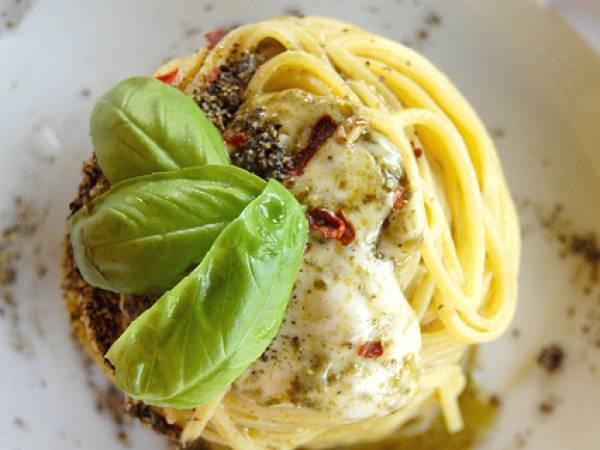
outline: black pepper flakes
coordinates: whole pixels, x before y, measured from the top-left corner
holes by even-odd
[[[304,12],[299,8],[297,7],[288,7],[286,8],[285,8],[284,12],[286,15],[295,17],[300,18],[304,18],[305,16]]]
[[[500,397],[498,395],[494,394],[489,397],[489,404],[495,408],[497,408],[501,406],[502,405],[502,401]]]
[[[131,442],[129,438],[127,433],[123,430],[118,430],[115,435],[118,441],[126,446],[130,446]]]
[[[33,346],[28,334],[21,327],[21,317],[15,291],[16,283],[19,281],[23,255],[31,254],[38,259],[40,253],[36,250],[40,244],[35,244],[36,234],[45,219],[47,208],[40,208],[38,204],[23,198],[18,195],[14,197],[13,209],[5,219],[9,222],[4,224],[0,234],[0,304],[4,303],[1,309],[0,316],[7,316],[9,329],[10,342],[13,349],[32,358],[35,354]],[[35,264],[40,265],[42,261],[36,260]]]
[[[538,410],[541,414],[546,415],[550,414],[554,412],[556,407],[556,399],[553,397],[549,397],[549,398],[542,401],[538,406]]]
[[[292,345],[295,350],[299,350],[300,346],[300,340],[298,336],[294,336],[291,340]]]
[[[429,25],[430,26],[436,26],[440,25],[442,21],[441,17],[438,13],[434,11],[430,11],[426,17],[425,18],[425,24]]]
[[[490,131],[491,134],[494,139],[500,139],[506,136],[506,131],[503,129],[501,128],[492,128]]]
[[[222,133],[229,124],[243,101],[246,87],[263,58],[259,53],[252,53],[238,60],[228,62],[215,69],[211,75],[206,86],[194,95],[194,99],[210,120]]]
[[[568,243],[569,249],[572,254],[580,257],[590,269],[590,279],[593,281],[598,281],[600,270],[599,272],[600,264],[600,246],[597,242],[596,234],[592,233],[586,234],[573,234],[569,236]]]
[[[565,308],[567,319],[582,321],[578,326],[587,343],[596,348],[600,348],[600,298],[597,294],[600,288],[600,242],[597,229],[586,230],[577,225],[574,219],[566,215],[564,206],[558,202],[548,210],[542,205],[537,205],[530,200],[524,199],[521,206],[522,209],[534,206],[537,210],[537,217],[541,226],[547,231],[549,236],[559,244],[559,258],[578,263],[574,266],[570,282],[572,286],[580,289],[585,298],[581,298],[582,303],[575,303],[577,296],[569,299],[569,303]]]
[[[418,42],[421,42],[427,40],[429,37],[429,32],[425,29],[419,29],[418,31],[417,29],[416,38]]]
[[[548,373],[554,373],[558,371],[562,368],[565,356],[565,352],[559,345],[555,344],[550,344],[542,349],[538,356],[537,361],[539,367],[543,369]]]
[[[153,407],[146,405],[142,402],[126,397],[125,404],[125,410],[129,415],[138,419],[143,423],[149,425],[154,430],[160,434],[168,436],[175,439],[178,439],[182,430],[177,424],[169,424],[164,417],[154,410]]]
[[[287,169],[292,159],[279,144],[279,132],[281,125],[274,123],[267,115],[265,107],[258,107],[243,114],[228,131],[237,135],[241,134],[244,138],[239,147],[235,149],[231,155],[232,163],[266,179],[274,178],[278,180],[286,179]]]
[[[37,274],[39,278],[43,278],[47,275],[48,269],[48,267],[44,264],[42,264],[40,263],[37,268]]]

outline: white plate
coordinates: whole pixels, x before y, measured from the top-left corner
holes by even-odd
[[[314,0],[302,2],[302,12],[340,17],[400,41],[410,41],[453,79],[496,135],[498,147],[511,187],[520,205],[525,233],[521,277],[520,304],[515,323],[521,337],[507,336],[483,349],[480,375],[483,383],[502,397],[503,407],[497,426],[481,449],[507,450],[519,447],[533,450],[552,449],[587,450],[598,448],[600,437],[600,353],[581,332],[581,325],[590,322],[593,332],[600,333],[600,318],[585,318],[600,294],[597,282],[592,294],[584,295],[582,282],[571,283],[580,259],[559,259],[560,244],[545,233],[538,220],[537,209],[548,212],[557,201],[565,205],[563,216],[574,220],[573,230],[600,230],[600,59],[581,37],[555,14],[532,1],[515,0],[493,1],[353,1]],[[37,1],[30,9],[28,1],[9,3],[10,14],[23,13],[25,18],[7,30],[5,17],[0,17],[0,207],[8,224],[16,193],[48,210],[39,230],[25,239],[15,294],[17,307],[0,304],[5,316],[0,318],[0,450],[76,449],[105,450],[126,448],[115,436],[117,430],[108,415],[96,413],[94,393],[88,386],[91,377],[82,370],[80,352],[72,340],[60,294],[58,260],[68,204],[78,183],[80,163],[90,152],[87,124],[94,97],[128,75],[149,73],[169,57],[189,52],[200,44],[203,31],[282,14],[297,2],[188,0],[166,1]],[[567,353],[564,369],[551,377],[534,365],[539,348],[550,342],[562,343]],[[136,425],[126,428],[134,448],[165,450],[164,441]],[[558,400],[555,412],[544,416],[538,412],[539,403],[553,395]],[[427,24],[425,19],[433,9],[443,20],[439,25]],[[24,352],[15,352],[13,343],[20,335],[25,337]],[[39,264],[48,265],[48,274],[38,277]],[[573,304],[576,316],[569,319],[566,309]],[[38,243],[42,247],[39,255],[31,254]],[[92,369],[97,385],[104,383]]]

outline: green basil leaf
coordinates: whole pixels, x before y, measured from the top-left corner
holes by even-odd
[[[260,356],[275,336],[280,326],[301,262],[307,237],[307,224],[303,209],[290,193],[276,181],[271,180],[261,195],[247,206],[241,215],[226,227],[198,267],[131,324],[109,350],[106,356],[116,368],[116,384],[132,397],[157,406],[183,408],[195,407],[211,399],[221,392]]]
[[[90,124],[92,141],[100,167],[111,183],[137,176],[207,164],[229,164],[229,159],[219,132],[208,120],[202,111],[192,99],[175,88],[154,79],[145,77],[133,77],[123,81],[99,98],[92,113]]]
[[[75,259],[82,275],[90,284],[113,292],[142,294],[162,294],[182,279],[188,271],[199,263],[223,229],[241,214],[245,207],[263,191],[267,182],[244,170],[233,166],[202,166],[171,172],[157,173],[124,181],[113,185],[110,190],[93,201],[90,214],[85,206],[73,216],[70,222],[72,243]]]

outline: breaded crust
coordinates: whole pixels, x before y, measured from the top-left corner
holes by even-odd
[[[69,314],[71,327],[81,344],[114,383],[114,368],[104,356],[112,344],[122,333],[130,321],[153,303],[154,299],[145,297],[124,296],[91,286],[82,277],[75,263],[70,237],[67,232],[62,257],[62,290]],[[109,184],[100,169],[94,156],[85,163],[82,171],[83,179],[80,185],[76,199],[69,205],[71,215],[82,207],[90,208],[92,199],[109,189]],[[169,424],[160,408],[155,408],[125,396],[125,408],[128,413],[161,434],[165,435],[174,440],[178,440],[182,429],[177,424]]]

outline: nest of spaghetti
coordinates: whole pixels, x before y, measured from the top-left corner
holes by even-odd
[[[63,288],[74,332],[100,366],[128,394],[127,410],[155,429],[184,446],[202,444],[233,449],[328,448],[379,440],[399,431],[423,430],[440,413],[452,433],[463,426],[457,399],[465,387],[465,356],[471,347],[499,337],[511,322],[516,302],[516,275],[519,261],[519,222],[492,142],[477,115],[451,82],[416,51],[343,22],[318,17],[285,17],[206,34],[207,44],[194,54],[169,62],[153,76],[170,92],[183,93],[219,134],[210,134],[211,143],[222,139],[225,159],[215,159],[234,168],[214,169],[205,152],[196,160],[181,152],[191,140],[167,135],[186,121],[185,110],[153,115],[141,110],[113,118],[114,109],[135,108],[137,95],[122,89],[123,102],[110,94],[103,100],[111,109],[98,113],[102,127],[92,121],[95,154],[85,165],[77,198],[71,204],[70,234],[66,235]],[[244,179],[244,195],[251,196],[200,257],[189,251],[194,245],[168,240],[164,230],[150,251],[144,247],[151,238],[137,238],[121,261],[118,255],[124,240],[113,239],[124,227],[169,227],[159,221],[188,209],[200,220],[183,193],[198,192],[200,187],[170,195],[175,183],[182,178],[221,187]],[[180,298],[202,289],[200,271],[214,267],[204,261],[231,261],[230,254],[256,261],[268,253],[267,276],[249,269],[256,289],[280,276],[279,304],[264,294],[264,305],[272,305],[267,314],[264,309],[244,310],[253,302],[244,297],[232,304],[239,286],[248,284],[238,263],[223,263],[217,286],[233,286],[204,302],[220,305],[204,319],[187,323],[185,345],[173,345],[178,328],[196,313],[192,303],[179,317]],[[301,211],[305,221],[294,228],[305,235],[269,253],[243,243],[226,247],[247,229],[233,230],[233,224],[251,220],[249,210],[271,189],[293,200],[282,200],[282,211]],[[98,214],[121,221],[122,205],[149,195],[137,212],[104,233],[99,245],[85,232]],[[120,150],[106,149],[109,130],[127,128],[138,133],[151,120],[150,130],[169,122],[169,114],[183,114],[160,138],[119,137]],[[266,321],[253,329],[253,347],[227,329],[252,314]],[[214,363],[214,348],[222,346],[235,363]],[[137,82],[136,89],[156,89],[154,108],[164,92],[149,81]],[[152,353],[158,368],[149,372],[143,351]],[[137,146],[147,146],[154,152],[147,160]],[[195,168],[203,156],[210,169]],[[243,358],[237,354],[244,345],[252,347]],[[224,215],[218,206],[203,206]]]

